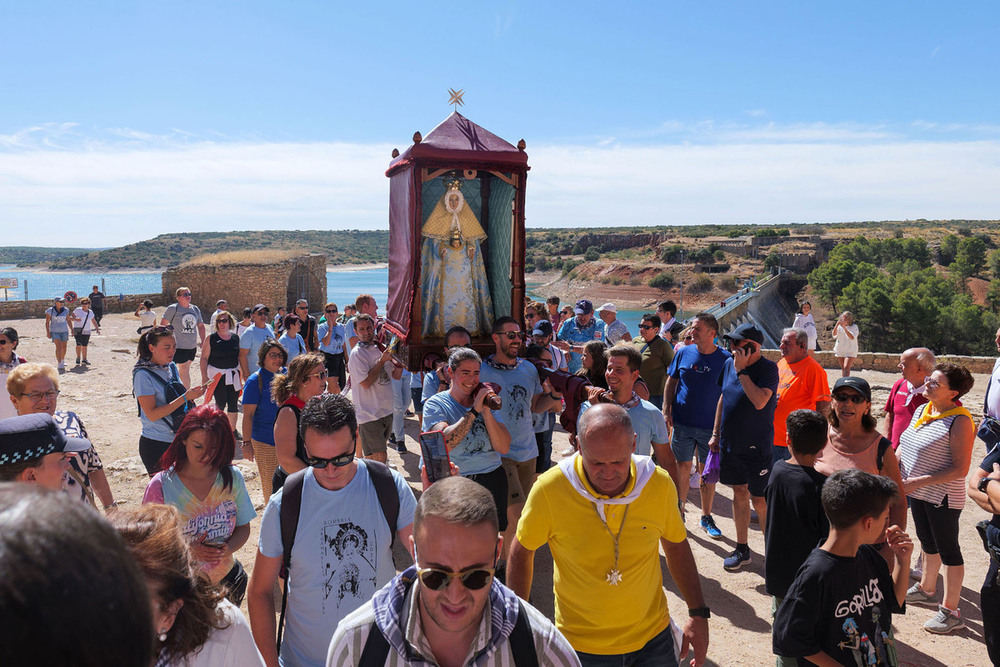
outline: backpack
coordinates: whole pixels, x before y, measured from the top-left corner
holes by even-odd
[[[167,405],[186,393],[187,389],[180,381],[176,367],[172,362],[169,367],[170,381],[165,380],[159,375],[148,368],[133,368],[133,386],[137,372],[145,372],[163,386]],[[173,433],[177,431],[188,411],[197,405],[192,401],[185,401],[184,404],[162,419],[168,426]],[[141,408],[137,402],[138,413],[141,417]]]
[[[508,638],[510,645],[514,665],[518,667],[538,667],[538,661],[530,625],[523,603],[518,598],[518,612],[514,628]],[[384,634],[377,624],[373,622],[357,664],[360,667],[383,667],[389,654],[390,646]],[[407,588],[413,583],[409,581]]]
[[[296,534],[301,506],[303,480],[308,467],[288,476],[283,485],[279,520],[283,549],[282,565],[278,576],[286,580],[286,584],[283,588],[280,616],[277,633],[277,648],[280,653],[282,635],[287,599],[287,581],[291,558],[291,554]],[[366,466],[384,516],[390,530],[390,551],[394,544],[396,536],[396,527],[399,511],[399,497],[395,482],[387,465],[367,459],[360,460]]]

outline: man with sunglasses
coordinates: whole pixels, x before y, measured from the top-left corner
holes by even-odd
[[[662,411],[668,369],[674,357],[674,352],[672,346],[659,336],[660,326],[660,320],[658,316],[652,313],[646,313],[642,317],[639,327],[639,336],[632,340],[632,344],[638,349],[641,357],[641,364],[639,370],[639,376],[646,384],[650,393],[649,402]]]
[[[694,666],[704,663],[709,637],[709,609],[705,606],[697,568],[678,507],[677,491],[668,474],[648,457],[635,455],[636,436],[630,416],[622,406],[600,403],[585,411],[578,424],[579,452],[540,476],[527,504],[511,550],[508,581],[512,589],[525,600],[531,591],[535,550],[548,543],[554,563],[553,580],[557,626],[573,646],[585,667],[603,667],[607,665],[637,665],[678,666],[677,655],[685,656],[690,645],[694,651]],[[681,631],[670,621],[658,548],[662,547],[670,574],[688,606],[690,617]]]
[[[177,302],[168,306],[160,322],[161,326],[172,325],[176,344],[176,349],[173,360],[178,369],[180,379],[185,387],[191,387],[190,367],[192,362],[196,357],[197,349],[203,346],[206,336],[206,330],[200,309],[192,303],[192,294],[189,287],[178,287],[175,293]],[[202,382],[207,382],[209,378],[202,378]]]
[[[252,326],[245,330],[240,337],[240,346],[239,361],[243,379],[248,377],[259,369],[258,358],[258,353],[262,344],[268,339],[276,339],[274,331],[269,323],[269,308],[260,302],[254,306],[251,313]]]
[[[306,344],[307,349],[311,352],[317,350],[319,346],[317,323],[316,319],[309,314],[309,304],[307,299],[299,299],[295,305],[295,313],[302,323],[300,334],[303,338]]]
[[[568,365],[570,373],[576,373],[582,366],[582,354],[584,345],[592,340],[605,340],[605,323],[595,318],[593,305],[591,301],[582,299],[576,302],[574,309],[575,317],[566,319],[560,326],[556,337],[561,343],[560,348],[567,352],[569,357]]]
[[[751,561],[748,539],[751,502],[763,525],[766,521],[765,491],[771,472],[774,415],[777,399],[778,375],[777,364],[763,357],[760,351],[764,340],[762,332],[747,322],[724,336],[732,356],[726,360],[719,382],[722,392],[717,405],[712,435],[708,443],[711,451],[721,452],[720,482],[733,488],[733,516],[736,532],[736,549],[724,559],[724,570],[735,571]]]
[[[508,480],[507,535],[508,543],[512,540],[520,514],[535,478],[538,449],[534,431],[532,414],[561,408],[561,396],[554,395],[547,381],[543,387],[534,363],[518,358],[523,335],[518,324],[512,317],[504,316],[494,321],[492,337],[495,345],[495,353],[484,360],[480,372],[480,381],[497,383],[501,388],[502,408],[497,411],[498,420],[506,426],[511,436],[510,450],[501,459]]]
[[[354,407],[346,396],[325,394],[311,399],[300,414],[300,432],[304,440],[306,469],[301,482],[301,498],[287,578],[287,604],[280,659],[275,644],[276,629],[273,589],[281,568],[284,554],[281,507],[291,480],[271,497],[264,511],[254,571],[249,583],[247,598],[250,622],[257,645],[268,666],[315,666],[324,664],[331,637],[339,621],[371,598],[374,593],[395,575],[391,547],[393,533],[409,549],[416,501],[406,481],[395,471],[390,471],[399,501],[396,526],[389,526],[368,464],[359,465],[354,456],[358,427]]]
[[[413,548],[416,563],[376,593],[373,599],[345,618],[335,630],[326,663],[328,667],[408,664],[437,665],[459,664],[486,667],[514,667],[532,662],[549,667],[572,667],[580,664],[572,647],[548,619],[493,577],[503,538],[498,537],[498,517],[491,493],[473,481],[455,476],[435,483],[422,494],[414,517]]]

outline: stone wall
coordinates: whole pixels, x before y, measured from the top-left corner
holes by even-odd
[[[870,370],[894,373],[898,371],[899,353],[860,352],[852,367],[852,371]],[[990,374],[996,359],[992,357],[977,357],[950,355],[940,355],[936,357],[938,362],[950,362],[962,365],[975,374]],[[816,360],[825,368],[830,369],[840,369],[839,361],[832,351],[819,351],[815,353]],[[761,352],[768,359],[777,362],[781,356],[780,351],[766,349]]]
[[[312,312],[319,311],[326,300],[326,254],[312,253],[273,263],[205,265],[185,265],[169,268],[162,276],[164,294],[169,296],[169,303],[174,303],[176,288],[183,286],[192,290],[192,303],[198,306],[207,322],[219,299],[226,299],[232,312],[239,318],[244,308],[264,302],[274,314],[278,306],[291,307],[298,298],[308,298]]]
[[[0,302],[0,319],[10,319],[37,318],[44,317],[44,312],[54,304],[50,298],[45,300],[13,301],[6,301]],[[173,302],[160,293],[151,294],[125,295],[121,301],[117,296],[106,296],[105,301],[105,313],[118,313],[125,312],[132,313],[146,299],[151,300],[156,307],[161,307]],[[75,308],[80,304],[77,302],[66,306]]]

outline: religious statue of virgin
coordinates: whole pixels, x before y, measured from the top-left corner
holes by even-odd
[[[461,190],[461,181],[453,177],[446,182],[447,190],[438,202],[422,228],[422,273],[423,335],[429,337],[443,337],[448,328],[457,325],[464,326],[474,336],[490,333],[493,316],[492,302],[482,252],[482,243],[488,236],[474,214],[467,205]]]

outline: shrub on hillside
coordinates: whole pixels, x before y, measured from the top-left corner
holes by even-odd
[[[676,283],[675,276],[669,272],[663,272],[651,278],[648,282],[649,286],[656,289],[668,289],[673,287]]]

